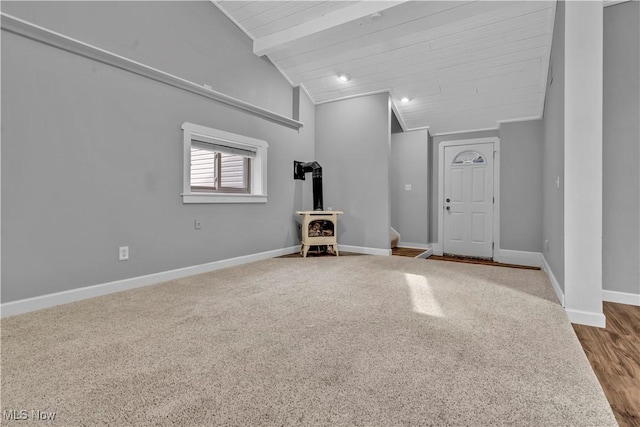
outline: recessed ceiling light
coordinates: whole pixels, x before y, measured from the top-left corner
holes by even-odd
[[[404,103],[409,103],[411,100],[411,98],[407,97],[403,97],[402,99],[401,97],[401,102]]]
[[[341,82],[348,82],[350,80],[350,76],[346,74],[340,74],[339,73],[338,78]]]

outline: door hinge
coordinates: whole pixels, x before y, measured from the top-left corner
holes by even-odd
[[[493,197],[493,202],[495,205],[495,197]]]
[[[495,160],[496,156],[496,151],[494,151],[493,153],[493,157]]]
[[[496,243],[492,242],[492,249],[495,249],[495,244]]]

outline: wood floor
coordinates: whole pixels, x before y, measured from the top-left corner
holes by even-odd
[[[640,427],[640,307],[615,303],[603,302],[603,310],[607,320],[607,329],[578,325],[572,325],[611,406],[620,427]],[[432,256],[428,259],[458,262],[463,262],[517,268],[533,268],[498,263],[491,261],[465,259],[454,257]],[[394,248],[393,255],[408,256],[414,257],[421,252],[414,253],[404,248]]]
[[[399,247],[394,247],[396,248],[392,248],[392,255],[397,256],[401,256],[414,258],[422,253],[426,250],[422,249],[407,248]]]
[[[335,257],[336,255],[332,253],[325,251],[320,251],[317,246],[312,246],[308,252],[306,256],[310,258],[317,257]],[[285,255],[278,257],[281,258],[302,258],[302,254],[298,252],[293,253]],[[338,256],[361,256],[364,254],[350,252],[340,251]]]
[[[392,255],[409,257],[414,258],[418,255],[422,254],[425,250],[421,249],[405,248],[399,248],[397,247],[392,249]],[[335,256],[334,254],[326,253],[328,252],[318,251],[316,246],[312,246],[312,247],[306,256],[311,257]],[[350,256],[363,255],[358,253],[345,252],[341,251],[339,256]],[[297,251],[296,253],[282,256],[280,257],[285,258],[302,257]]]
[[[454,256],[450,255],[440,256],[433,255],[428,259],[434,260],[438,260],[455,262],[468,263],[493,266],[515,268],[523,269],[540,270],[540,267],[527,266],[511,264],[500,263],[492,260],[487,260],[467,257],[459,256]]]
[[[509,264],[500,263],[493,261],[460,256],[453,256],[449,255],[441,256],[432,255],[427,259],[446,261],[467,263],[487,265],[504,267],[539,270],[539,267],[526,266]],[[421,249],[417,249],[396,247],[392,249],[392,255],[411,257],[414,258],[425,251]]]
[[[579,325],[572,325],[611,406],[618,422],[621,427],[640,427],[640,307],[629,305],[604,302],[603,308],[606,319],[606,329]]]

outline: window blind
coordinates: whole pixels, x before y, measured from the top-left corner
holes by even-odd
[[[202,187],[214,189],[216,188],[216,152],[208,147],[197,147],[192,144],[191,149],[191,187]]]
[[[239,154],[222,151],[218,145],[211,144],[192,141],[191,150],[191,187],[207,188],[213,190],[220,190],[225,188],[242,190],[248,188],[248,168],[249,156],[244,152]]]
[[[233,142],[206,138],[201,138],[195,139],[192,139],[192,147],[196,147],[202,149],[215,151],[217,152],[251,158],[255,158],[257,150],[253,147],[249,147],[238,144],[234,144]],[[200,139],[208,139],[208,141],[203,141]]]
[[[221,153],[221,167],[220,186],[223,188],[232,188],[243,189],[247,187],[246,176],[247,178],[246,169],[247,160],[244,156],[232,155],[225,153]]]

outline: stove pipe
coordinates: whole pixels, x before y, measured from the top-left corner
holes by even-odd
[[[317,161],[304,163],[298,161],[294,161],[294,179],[305,180],[305,173],[312,172],[313,186],[313,204],[314,210],[323,210],[322,174],[322,168]]]

